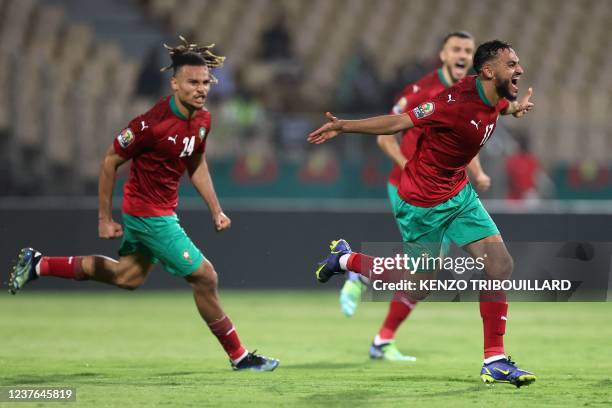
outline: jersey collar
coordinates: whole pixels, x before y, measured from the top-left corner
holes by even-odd
[[[449,84],[444,76],[443,72],[443,68],[439,68],[437,71],[438,73],[438,77],[440,81],[445,87],[445,88],[449,88],[451,85]]]
[[[489,101],[484,92],[484,90],[481,83],[479,78],[477,76],[476,81],[476,86],[479,96],[484,103],[489,106],[493,107],[494,105]]]
[[[176,102],[173,94],[170,98],[169,103],[171,109],[175,116],[176,116],[181,119],[186,120],[188,119],[181,113],[176,104]]]

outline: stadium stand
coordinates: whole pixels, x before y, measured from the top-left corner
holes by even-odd
[[[532,147],[545,167],[586,157],[601,162],[609,161],[612,148],[612,123],[608,118],[612,97],[612,3],[605,0],[583,0],[559,2],[553,0],[500,2],[493,0],[390,0],[370,2],[364,0],[312,1],[276,0],[140,0],[140,12],[166,28],[168,33],[183,33],[198,42],[219,44],[235,72],[244,72],[243,86],[276,87],[277,76],[265,74],[266,67],[257,62],[258,40],[279,11],[286,17],[296,61],[302,67],[298,86],[292,91],[302,104],[304,112],[317,112],[330,107],[340,71],[356,50],[362,47],[372,55],[380,78],[398,89],[403,85],[392,83],[399,68],[421,61],[431,61],[441,35],[451,28],[470,30],[479,41],[496,37],[511,41],[518,50],[526,71],[522,84],[534,86],[537,113],[522,121],[505,121],[506,125],[532,135]],[[14,192],[48,190],[70,192],[86,191],[88,183],[95,183],[98,161],[111,136],[135,113],[151,102],[135,96],[135,79],[141,66],[126,57],[124,44],[112,44],[99,37],[91,25],[68,18],[61,1],[44,2],[0,0],[0,57],[6,63],[0,64],[0,130],[10,136],[3,144]]]

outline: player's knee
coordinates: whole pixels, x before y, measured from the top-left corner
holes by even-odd
[[[205,259],[199,269],[191,275],[192,280],[191,281],[198,289],[208,291],[216,291],[218,283],[218,277],[214,267],[211,262]]]
[[[427,289],[428,290],[422,290],[408,291],[406,292],[407,298],[414,302],[417,301],[421,301],[427,298],[431,292],[431,291]]]
[[[131,276],[125,273],[117,276],[115,282],[116,286],[120,287],[120,288],[132,291],[140,287],[144,283],[145,279],[139,276]]]
[[[513,259],[510,255],[506,253],[505,255],[501,256],[496,259],[492,261],[490,266],[487,270],[488,277],[493,279],[500,280],[509,279],[513,271],[514,265]]]

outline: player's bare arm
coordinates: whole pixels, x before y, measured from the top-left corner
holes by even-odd
[[[407,114],[393,115],[387,115],[358,120],[341,120],[332,115],[329,111],[326,115],[328,122],[308,136],[308,142],[314,144],[320,144],[342,133],[362,133],[375,135],[386,134],[393,134],[414,127],[411,119]]]
[[[377,139],[377,143],[380,148],[392,161],[402,168],[404,167],[407,161],[406,157],[402,153],[399,144],[395,135],[378,135]]]
[[[515,117],[519,118],[525,115],[534,107],[534,103],[530,101],[533,91],[532,87],[529,87],[527,93],[525,96],[519,100],[511,102],[510,105],[502,114],[507,115],[511,114]]]
[[[116,153],[111,143],[102,161],[100,170],[98,192],[99,203],[98,224],[99,237],[105,239],[111,239],[121,237],[123,234],[122,226],[112,219],[112,197],[116,176],[117,170],[126,160]]]
[[[478,153],[470,162],[467,167],[469,173],[473,179],[475,185],[478,190],[482,191],[486,191],[490,188],[491,184],[491,178],[485,173],[483,169],[479,157]]]
[[[215,229],[220,232],[230,228],[231,224],[231,220],[223,211],[215,191],[204,154],[194,154],[190,159],[188,163],[188,172],[192,183],[209,208],[211,212]]]

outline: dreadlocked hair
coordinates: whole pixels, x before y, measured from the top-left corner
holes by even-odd
[[[164,47],[168,50],[172,63],[165,67],[161,68],[160,72],[162,72],[172,69],[175,75],[179,68],[185,65],[207,66],[209,69],[222,67],[226,58],[226,57],[213,54],[211,50],[216,44],[212,44],[205,46],[199,46],[196,44],[191,44],[182,36],[178,36],[183,43],[175,47],[171,47],[164,43]],[[211,81],[212,83],[216,83],[219,81],[210,73]]]

